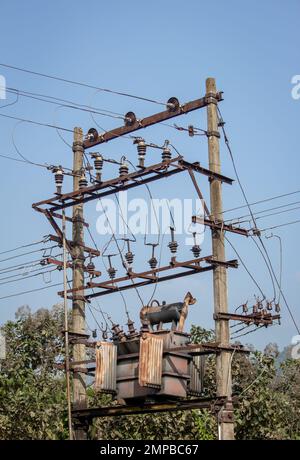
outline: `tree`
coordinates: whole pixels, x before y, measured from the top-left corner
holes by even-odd
[[[63,354],[63,342],[61,334],[62,326],[62,307],[56,305],[50,310],[41,309],[32,315],[28,307],[19,309],[16,315],[16,321],[8,321],[2,329],[6,337],[7,358],[3,360],[0,375],[0,439],[64,439],[66,435],[66,418],[65,381],[63,373],[56,368],[55,364]]]
[[[56,305],[50,310],[41,309],[33,314],[27,306],[18,310],[15,321],[8,321],[2,328],[6,336],[7,348],[7,358],[3,360],[0,375],[0,439],[67,439],[66,399],[65,394],[65,374],[56,364],[64,360],[63,327],[63,310],[61,305]],[[236,434],[237,439],[300,439],[300,360],[291,359],[288,348],[280,355],[276,344],[271,344],[262,352],[253,351],[249,354],[234,353],[232,363],[233,393],[239,397],[239,403],[235,408]],[[168,413],[102,418],[93,422],[89,436],[93,439],[113,439],[184,440],[217,439],[216,417],[207,410],[192,410]],[[215,356],[211,355],[206,358],[205,396],[213,396],[215,392]],[[99,395],[91,385],[88,389],[89,406],[116,404],[109,396]],[[193,325],[190,332],[194,343],[214,341],[214,333]]]

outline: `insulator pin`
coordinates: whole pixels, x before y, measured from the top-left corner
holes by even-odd
[[[64,174],[62,168],[59,167],[53,170],[54,174],[55,181],[57,192],[57,194],[61,194],[63,181],[64,179]]]
[[[170,160],[172,156],[171,154],[171,150],[167,147],[165,147],[164,149],[163,147],[162,156],[162,161],[166,161]]]
[[[108,274],[110,278],[110,279],[114,279],[116,276],[116,274],[117,270],[113,267],[109,267],[107,270]]]
[[[89,262],[86,268],[87,268],[87,272],[91,275],[93,275],[95,271],[95,266],[93,262]]]
[[[201,251],[201,250],[200,246],[196,244],[197,245],[193,245],[193,248],[192,246],[191,250],[194,256],[194,258],[199,258]]]
[[[173,241],[169,242],[168,246],[172,254],[175,254],[177,251],[178,245],[177,241]]]
[[[134,254],[130,251],[125,254],[125,259],[130,266],[133,262],[134,258]]]
[[[126,162],[124,162],[120,165],[119,170],[119,176],[122,177],[128,175],[129,171],[129,170],[128,166]]]
[[[88,186],[88,182],[86,178],[84,173],[83,173],[80,178],[79,181],[79,188],[80,190]]]
[[[139,163],[139,167],[144,168],[145,166],[145,158],[147,146],[144,139],[140,138],[136,138],[134,142],[137,146],[138,155]]]
[[[157,266],[158,261],[157,261],[156,257],[151,257],[149,261],[148,262],[150,266],[151,269],[155,269]]]

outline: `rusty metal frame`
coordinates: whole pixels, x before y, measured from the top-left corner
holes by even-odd
[[[243,322],[247,324],[256,324],[254,325],[262,324],[267,326],[272,324],[274,320],[276,320],[280,319],[280,315],[273,315],[270,313],[265,314],[261,310],[260,312],[254,313],[248,315],[244,315],[228,313],[222,313],[214,314],[214,319],[217,320],[225,320],[230,321],[230,320]]]
[[[57,218],[62,220],[63,217],[62,214],[57,213],[53,212],[51,212],[51,214],[53,218]],[[38,212],[42,213],[42,214],[46,215],[46,210],[38,207],[34,207],[34,209]],[[68,222],[73,223],[74,221],[74,219],[70,217],[66,216],[65,215],[65,220]],[[87,222],[83,221],[82,224],[85,226],[83,227],[89,228],[89,224]]]
[[[43,260],[45,260],[47,264],[52,264],[57,266],[58,267],[63,267],[63,262],[51,257],[48,257]],[[101,276],[101,273],[102,272],[94,270],[96,271],[93,271],[93,276],[97,277]],[[73,264],[71,262],[67,262],[67,268],[73,268]],[[83,269],[85,273],[90,273],[88,269],[85,266]]]
[[[117,292],[147,285],[173,279],[191,275],[202,272],[213,270],[215,266],[222,266],[236,268],[238,267],[238,260],[222,261],[216,260],[211,256],[207,256],[205,257],[199,258],[181,262],[172,259],[169,265],[156,268],[155,269],[139,273],[136,273],[130,270],[127,275],[113,280],[110,279],[99,283],[91,282],[84,286],[74,289],[70,289],[66,292],[69,294],[78,291],[97,288],[101,288],[102,291],[84,295],[85,300]],[[183,267],[188,269],[185,271],[161,277],[157,276],[158,273],[170,270],[177,269]],[[117,286],[118,283],[127,282],[125,281],[130,281],[130,283],[121,286]],[[135,279],[143,279],[146,281],[136,282],[131,282]],[[201,261],[209,264],[206,266],[200,266]],[[58,295],[63,296],[63,291],[59,291]],[[69,295],[68,299],[73,299]]]
[[[206,97],[198,99],[192,101],[179,106],[177,110],[166,110],[155,114],[137,121],[131,125],[127,126],[126,125],[106,132],[100,135],[97,140],[93,141],[86,139],[84,142],[84,148],[87,149],[103,143],[107,142],[125,135],[150,126],[170,119],[190,112],[207,106],[210,98]],[[222,92],[218,92],[215,96],[217,101],[223,101]]]
[[[198,162],[192,163],[183,160],[181,155],[172,159],[158,163],[121,177],[120,176],[82,189],[53,197],[33,204],[32,207],[40,212],[46,212],[41,206],[49,205],[48,210],[52,214],[58,210],[65,209],[69,207],[107,196],[113,194],[154,181],[188,170],[192,170],[213,179],[232,184],[233,180],[223,175],[215,173],[208,169],[201,166]]]
[[[140,171],[134,172],[125,176],[112,179],[92,186],[86,187],[81,190],[60,195],[33,204],[32,207],[39,212],[44,213],[60,238],[60,230],[53,217],[62,217],[56,211],[71,207],[80,203],[84,203],[126,190],[179,173],[183,171],[188,171],[194,186],[199,197],[203,200],[203,196],[194,176],[194,171],[208,176],[210,179],[214,179],[231,184],[232,179],[204,168],[197,162],[191,164],[178,156],[178,157],[144,168]],[[209,211],[207,206],[204,201],[204,206],[207,218],[203,219],[198,216],[192,216],[192,223],[198,222],[215,229],[237,233],[244,236],[249,236],[250,232],[249,230],[215,221],[209,218]],[[47,205],[47,210],[41,207]],[[93,255],[91,248],[88,252]],[[69,217],[67,221],[73,221]]]
[[[93,256],[97,257],[101,255],[100,251],[98,250],[85,245],[77,244],[78,245],[82,247],[83,247],[84,251],[90,255]],[[62,244],[62,241],[60,237],[58,236],[53,235],[49,235],[49,239],[52,241],[54,241],[60,244]],[[72,250],[73,243],[71,240],[67,240],[67,244],[68,243],[71,250]]]
[[[192,223],[199,223],[203,225],[208,226],[214,229],[222,231],[226,231],[238,234],[247,237],[251,235],[251,230],[246,229],[227,224],[226,224],[222,221],[216,221],[198,216],[192,216]]]
[[[209,409],[214,412],[222,407],[226,402],[226,398],[223,396],[208,398],[200,398],[187,400],[151,403],[141,405],[122,405],[108,406],[85,409],[76,409],[72,411],[73,417],[79,421],[82,420],[91,420],[98,417],[119,416],[142,414],[157,412],[166,412],[196,409]]]

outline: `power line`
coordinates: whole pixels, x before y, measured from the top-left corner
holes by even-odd
[[[12,116],[0,113],[0,116],[6,118],[15,120],[25,122],[36,125],[41,126],[47,127],[64,131],[73,133],[73,130],[71,129],[56,126],[51,124],[45,123],[40,122],[29,119]]]
[[[115,243],[119,253],[122,263],[123,266],[126,267],[126,264],[124,260],[123,255],[114,232],[110,221],[108,217],[104,206],[103,206],[101,197],[98,198],[98,199],[101,205],[101,206],[106,218],[111,230],[112,234],[112,239],[114,239]],[[144,305],[143,299],[142,299],[138,289],[135,285],[134,288],[138,297],[142,305],[143,307]],[[130,278],[132,284],[134,285],[134,281]],[[104,250],[102,253],[102,261],[103,259],[103,254]]]
[[[35,262],[40,263],[40,262],[45,259],[34,259],[36,260],[29,261],[24,263],[11,266],[2,268],[0,270],[0,275],[2,275],[2,274],[10,271],[17,270],[27,267],[29,265],[37,263]],[[62,255],[61,253],[59,254],[53,255],[54,258],[59,257]]]
[[[297,201],[293,202],[282,205],[277,206],[259,211],[253,212],[253,213],[256,217],[257,215],[262,214],[266,212],[280,209],[300,203],[300,201]],[[236,223],[249,222],[248,220],[242,221],[240,220],[247,217],[251,217],[251,215],[250,214],[246,214],[235,218],[226,219],[225,222],[229,222],[229,220],[232,224]],[[279,215],[277,214],[288,212],[292,210],[296,210],[300,208],[299,207],[295,207],[295,208],[284,210],[280,212],[271,214],[267,216],[274,215]],[[264,217],[268,217],[266,216],[261,216],[263,217],[258,217],[257,220]]]
[[[297,191],[289,192],[284,194],[278,195],[265,199],[260,200],[249,204],[251,206],[255,206],[253,205],[259,204],[277,199],[284,197],[289,196],[300,193],[300,190],[295,190]],[[243,205],[236,207],[228,209],[222,212],[222,214],[236,210],[245,208],[249,208],[248,207],[247,203],[246,205]]]
[[[276,290],[274,280],[272,274],[272,269],[268,263],[265,255],[262,250],[259,246],[257,242],[253,236],[251,236],[252,241],[254,242],[257,248],[261,254],[268,270],[271,280],[273,288],[273,298],[274,302],[276,298]]]
[[[260,329],[265,326],[263,325],[259,325],[261,326],[258,326],[251,330],[241,334],[237,335],[233,335],[232,338],[233,340],[238,338],[249,334],[255,332],[259,329]],[[243,330],[249,326],[244,326],[246,327],[239,329],[242,330]],[[236,332],[238,332],[237,330]]]
[[[59,105],[62,107],[73,109],[96,114],[112,118],[121,119],[125,120],[125,116],[122,114],[104,109],[100,109],[92,107],[89,107],[85,105],[52,96],[37,93],[33,93],[17,89],[11,88],[6,88],[6,91],[12,94],[16,94],[21,97],[25,97],[34,100],[55,105]],[[13,104],[8,104],[8,105],[1,107],[2,108],[6,107]],[[15,100],[14,104],[17,102]]]
[[[221,113],[218,107],[218,111],[220,118],[220,123],[224,138],[225,143],[227,147],[239,185],[247,206],[249,210],[258,238],[261,245],[266,256],[268,263],[265,264],[269,267],[283,299],[293,323],[299,335],[300,335],[300,329],[296,321],[289,305],[283,292],[275,272],[268,252],[262,239],[259,231],[257,226],[255,218],[243,187],[236,167],[234,158],[224,126],[224,124]]]
[[[23,163],[29,163],[26,161],[21,159],[6,155],[2,154],[0,154],[0,157],[14,161],[20,162]]]
[[[22,155],[21,154],[21,158],[18,158],[3,154],[0,154],[0,157],[6,159],[13,161],[15,161],[29,165],[31,165],[44,168],[48,170],[51,170],[54,166],[47,163],[43,164],[38,164],[40,163],[33,162],[27,159]],[[68,170],[72,171],[70,169],[64,166],[62,166],[63,170],[69,171]],[[16,152],[19,154],[20,156],[20,152]]]
[[[0,260],[0,263],[2,263],[2,262],[18,258],[19,257],[21,257],[25,255],[28,255],[39,252],[46,252],[47,250],[51,250],[56,247],[58,247],[58,245],[54,245],[54,246],[43,248],[42,248],[35,250],[24,253],[18,255],[3,259]]]
[[[283,261],[283,252],[282,241],[281,237],[272,233],[270,234],[272,235],[268,236],[266,234],[265,238],[269,239],[270,238],[277,238],[279,241],[279,270],[280,274],[279,278],[280,286],[278,298],[277,303],[280,304],[281,296],[282,277]]]
[[[262,295],[264,300],[266,297],[263,291],[254,277],[251,273],[249,269],[247,268],[246,264],[243,260],[238,252],[234,246],[231,242],[225,234],[224,236],[226,240],[230,245],[236,254],[238,258],[242,264],[244,268]]]
[[[1,109],[14,105],[18,102],[19,98],[19,94],[17,93],[15,93],[17,97],[16,97],[15,101],[9,103],[4,105],[0,106],[0,110]],[[7,88],[4,88],[5,91],[7,91]],[[3,87],[2,88],[3,90]]]
[[[11,249],[1,252],[0,251],[0,255],[16,251],[16,250],[25,248],[33,246],[38,244],[47,242],[47,239],[43,238],[44,239],[31,243],[22,245],[15,248]]]
[[[58,283],[54,284],[40,288],[35,289],[26,291],[24,291],[12,294],[6,296],[0,297],[0,300],[4,300],[5,299],[14,297],[26,294],[35,292],[40,291],[51,288],[51,287],[55,287],[60,286],[63,284],[61,283]]]
[[[106,92],[112,94],[128,97],[145,101],[160,105],[166,105],[165,103],[144,97],[139,96],[123,92],[115,91],[110,89],[98,87],[93,85],[64,78],[52,75],[47,74],[26,69],[2,63],[0,63],[0,66],[11,69],[41,77],[59,81],[66,83],[97,90],[102,92]]]
[[[13,277],[14,279],[7,281],[1,282],[0,285],[5,285],[14,282],[21,281],[38,276],[53,272],[53,271],[57,270],[57,267],[44,271],[40,271],[43,269],[34,270],[33,272],[37,271],[40,273],[34,273],[33,275],[23,276],[19,277],[21,278],[16,278],[16,276],[5,277],[7,278],[11,278]],[[1,278],[4,279],[6,278]]]
[[[278,225],[277,225],[270,227],[265,228],[259,231],[264,232],[265,232],[265,231],[274,229],[287,226],[297,223],[299,223],[300,221],[300,220],[295,220],[297,221],[293,221]]]
[[[26,268],[29,272],[30,268],[31,268],[35,266],[40,265],[40,259],[36,259],[35,261],[30,262],[26,264],[20,264],[15,266],[7,267],[5,268],[7,269],[1,269],[0,271],[0,275],[2,276],[4,274],[22,270],[26,271]],[[34,262],[36,263],[33,263]]]

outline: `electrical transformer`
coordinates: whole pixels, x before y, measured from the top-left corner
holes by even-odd
[[[157,301],[153,301],[151,305],[143,307],[140,313],[142,326],[140,332],[136,331],[132,321],[128,321],[128,334],[125,334],[119,325],[113,324],[112,329],[114,333],[112,342],[98,342],[96,346],[96,376],[95,385],[96,389],[102,392],[114,394],[118,400],[123,400],[127,404],[135,401],[185,398],[189,396],[200,396],[203,390],[204,362],[204,356],[194,355],[197,350],[193,349],[193,356],[189,350],[190,335],[183,331],[185,320],[187,316],[189,306],[197,302],[190,293],[187,293],[183,302],[167,304],[164,302],[160,305]],[[172,326],[168,329],[163,328],[168,323]]]

